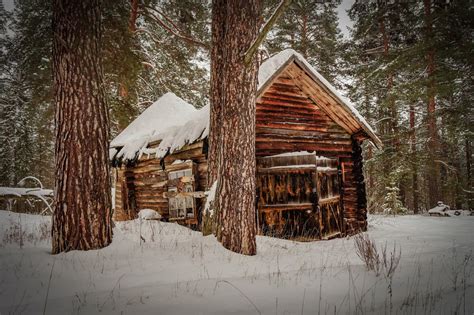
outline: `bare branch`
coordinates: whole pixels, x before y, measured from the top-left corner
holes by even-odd
[[[209,51],[209,45],[201,41],[188,36],[183,34],[185,33],[180,29],[178,27],[170,18],[160,11],[154,8],[148,6],[144,6],[144,8],[149,10],[143,10],[142,9],[142,13],[157,23],[169,32],[175,36],[189,43],[196,45],[205,49]],[[171,26],[166,23],[157,15],[158,14],[162,16]],[[156,14],[150,11],[153,10]]]
[[[290,4],[292,0],[283,0],[276,9],[272,15],[262,29],[255,40],[245,54],[244,61],[246,65],[249,65],[258,49],[258,48],[263,41],[270,30],[278,19]]]

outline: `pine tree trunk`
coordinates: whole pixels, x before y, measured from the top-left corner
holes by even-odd
[[[466,164],[467,184],[467,189],[468,191],[472,191],[474,187],[472,179],[472,169],[471,164],[472,164],[471,160],[472,152],[471,147],[470,140],[467,135],[465,141],[466,160]],[[469,209],[473,209],[474,205],[473,203],[474,199],[468,192],[467,195],[468,205]]]
[[[417,215],[419,211],[419,207],[418,202],[420,197],[418,191],[418,162],[416,156],[416,142],[415,119],[415,108],[412,103],[410,106],[410,148],[412,159],[411,157],[413,167],[412,170],[412,184],[413,212]]]
[[[439,167],[435,160],[437,159],[438,137],[436,126],[436,118],[435,111],[436,107],[435,96],[435,89],[436,89],[434,76],[435,72],[435,54],[434,49],[430,47],[426,56],[427,60],[428,85],[427,90],[427,96],[428,100],[427,105],[427,112],[428,142],[428,174],[427,178],[428,182],[429,206],[435,206],[437,202],[442,199],[439,188]],[[424,0],[426,31],[426,40],[429,42],[433,41],[432,34],[431,0]]]
[[[220,83],[224,69],[226,63],[222,60],[225,52],[225,46],[218,44],[225,36],[225,27],[222,26],[225,21],[222,14],[213,14],[218,12],[213,7],[212,24],[212,36],[211,59],[211,85],[210,94],[211,104],[209,146],[208,155],[208,188],[210,189],[218,177],[219,161],[218,163],[219,151],[222,146],[220,132],[222,117],[222,102],[224,85]],[[215,234],[220,239],[219,230],[217,227],[219,214],[219,209],[216,208],[217,200],[211,205],[213,214],[207,213],[202,213],[202,220],[201,229],[204,236],[211,234]]]
[[[133,33],[136,31],[136,23],[138,16],[138,0],[131,0],[131,9],[129,21],[129,30],[132,34]]]
[[[101,248],[110,244],[112,240],[111,201],[111,189],[109,175],[108,146],[109,131],[108,116],[103,88],[103,78],[100,52],[101,32],[100,0],[69,1],[63,0],[54,0],[53,27],[54,34],[53,45],[53,72],[56,109],[55,180],[55,209],[52,226],[52,250],[53,254],[73,250],[85,250]]]
[[[414,214],[419,214],[419,203],[418,180],[418,174],[416,146],[416,142],[415,119],[415,110],[413,104],[411,104],[410,107],[409,119],[410,127],[410,147],[412,158],[412,166],[413,164],[412,173],[412,190],[413,206]]]
[[[250,65],[246,66],[244,60],[245,53],[257,36],[262,5],[259,0],[247,1],[232,1],[214,0],[213,4],[212,21],[211,90],[211,127],[209,161],[210,174],[209,182],[218,177],[218,182],[215,202],[217,210],[217,235],[219,240],[225,248],[235,252],[250,255],[256,254],[255,197],[255,116],[257,77],[257,63],[255,57]]]

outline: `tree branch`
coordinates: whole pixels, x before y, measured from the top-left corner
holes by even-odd
[[[136,21],[138,17],[138,0],[131,0],[131,11],[129,21],[129,29],[131,33],[135,32],[136,28]]]
[[[263,41],[270,30],[278,19],[290,4],[292,0],[282,0],[281,2],[267,22],[262,29],[255,40],[250,47],[246,52],[244,57],[244,61],[246,65],[250,64],[259,47]]]
[[[184,32],[180,29],[178,27],[173,21],[164,14],[156,9],[148,6],[144,6],[144,8],[149,10],[143,10],[144,15],[150,18],[161,26],[169,32],[177,37],[190,43],[202,47],[209,51],[209,45],[203,42],[183,34]],[[166,23],[155,14],[149,11],[151,10],[155,11],[158,14],[164,17],[165,20],[173,26],[173,28]]]

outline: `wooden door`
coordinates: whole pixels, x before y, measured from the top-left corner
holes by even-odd
[[[314,154],[301,153],[301,155],[294,154],[280,155],[257,159],[257,225],[261,234],[286,238],[307,239],[327,239],[341,235],[342,231],[342,212],[340,188],[340,183],[337,160],[318,157]]]
[[[342,235],[343,220],[341,196],[341,181],[339,173],[339,164],[337,159],[321,158],[317,158],[317,183],[318,209],[318,218],[321,236],[322,239],[329,239]]]
[[[299,155],[290,154],[259,158],[257,162],[257,224],[261,234],[287,238],[302,237],[317,238],[319,234],[318,222],[314,214],[317,208],[316,187],[316,160],[314,154],[305,154]]]

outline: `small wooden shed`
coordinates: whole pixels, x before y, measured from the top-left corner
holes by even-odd
[[[326,239],[355,233],[367,229],[366,200],[361,143],[367,139],[377,146],[381,146],[380,140],[365,120],[350,103],[346,100],[299,54],[292,50],[285,50],[263,62],[259,69],[259,84],[257,93],[256,120],[257,189],[256,216],[259,233],[281,237],[320,239]],[[198,110],[169,92],[144,112],[111,143],[111,155],[115,173],[115,220],[134,219],[140,209],[155,209],[167,220],[179,222],[199,229],[207,184],[207,139],[209,131],[209,106]]]

